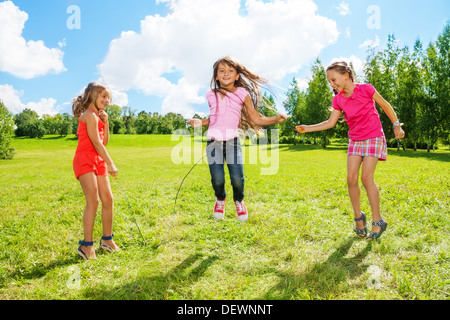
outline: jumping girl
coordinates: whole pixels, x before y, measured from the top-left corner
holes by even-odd
[[[368,236],[369,240],[378,239],[386,229],[388,224],[380,215],[379,191],[374,179],[374,173],[378,161],[387,161],[387,147],[384,133],[375,104],[379,105],[393,123],[395,136],[398,139],[403,138],[405,134],[395,112],[392,107],[376,90],[371,84],[355,84],[352,69],[344,62],[335,62],[327,68],[327,78],[336,95],[332,101],[333,110],[329,119],[321,123],[313,125],[301,125],[296,128],[297,132],[304,133],[329,129],[335,126],[343,112],[349,128],[349,142],[347,162],[347,179],[349,195],[354,212],[356,225],[355,233],[362,237],[367,237],[366,217],[360,208],[360,190],[358,182],[359,171],[362,164],[361,180],[366,190],[372,212],[372,230]]]
[[[108,173],[117,178],[118,171],[105,147],[109,141],[109,129],[108,116],[104,109],[110,104],[111,95],[108,89],[102,85],[94,83],[90,83],[85,90],[84,94],[73,100],[73,115],[80,120],[77,132],[78,144],[73,162],[75,177],[79,180],[86,199],[86,205],[83,218],[84,240],[79,242],[78,254],[86,260],[96,258],[93,246],[93,234],[94,222],[100,198],[102,202],[102,215],[103,235],[99,246],[110,252],[119,250],[113,240],[113,197],[108,177]]]
[[[211,82],[211,89],[206,95],[210,110],[210,119],[190,119],[190,124],[194,127],[209,125],[207,136],[208,138],[206,150],[211,177],[212,186],[215,192],[216,201],[213,212],[214,217],[218,220],[223,219],[224,215],[226,198],[224,165],[226,161],[233,190],[233,197],[239,221],[244,221],[248,220],[248,212],[244,202],[244,178],[242,152],[239,139],[239,128],[252,129],[258,133],[262,127],[284,122],[287,118],[279,113],[273,117],[265,117],[257,111],[262,102],[260,87],[267,84],[266,80],[250,71],[234,58],[227,56],[215,62],[213,68],[213,76]]]

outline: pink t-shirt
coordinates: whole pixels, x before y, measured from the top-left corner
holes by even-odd
[[[241,112],[244,101],[248,93],[244,88],[238,87],[235,92],[229,92],[222,98],[218,92],[217,94],[212,90],[208,91],[206,95],[210,110],[210,119],[209,128],[207,134],[207,138],[221,141],[225,141],[239,136],[238,129],[241,117]]]
[[[356,84],[353,94],[349,98],[344,97],[342,92],[335,96],[332,101],[332,105],[334,109],[344,112],[344,116],[349,128],[348,135],[350,139],[358,141],[379,137],[384,135],[378,111],[375,106],[375,102],[373,99],[376,89],[370,84]]]

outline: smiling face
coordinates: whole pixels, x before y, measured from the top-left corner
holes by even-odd
[[[111,96],[108,90],[104,89],[103,91],[99,93],[96,99],[95,104],[98,110],[105,110],[105,108],[109,105],[111,100]]]
[[[220,87],[227,89],[231,89],[239,78],[239,74],[238,74],[236,69],[230,65],[224,63],[220,63],[218,66],[216,74],[216,81],[219,81],[220,85]]]
[[[353,83],[348,73],[341,73],[335,70],[330,70],[326,72],[327,78],[327,79],[330,84],[331,87],[338,93],[339,93],[344,90],[349,86],[349,84]]]

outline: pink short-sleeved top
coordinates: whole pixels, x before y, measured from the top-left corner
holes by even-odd
[[[207,134],[207,138],[222,141],[229,140],[239,136],[238,130],[241,117],[241,113],[244,101],[248,93],[244,88],[238,87],[235,92],[227,92],[223,99],[220,93],[216,93],[212,90],[208,91],[206,95],[210,110],[210,119],[209,128]]]
[[[357,141],[365,140],[377,137],[384,136],[379,114],[375,106],[375,102],[373,99],[376,89],[370,84],[356,84],[353,94],[349,97],[344,97],[342,92],[335,96],[332,101],[332,105],[334,109],[344,112],[344,116],[349,128],[348,135],[350,139]]]

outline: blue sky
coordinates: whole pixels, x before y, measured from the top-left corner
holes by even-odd
[[[13,0],[0,2],[0,97],[11,112],[17,113],[26,108],[34,109],[40,114],[70,112],[72,99],[91,81],[102,81],[112,89],[114,102],[122,106],[130,106],[133,110],[162,113],[176,112],[188,117],[195,113],[206,114],[208,109],[204,96],[209,87],[213,62],[221,56],[229,54],[235,56],[252,69],[269,79],[278,89],[277,105],[281,106],[284,94],[294,76],[298,79],[302,87],[306,87],[312,63],[318,56],[325,66],[334,60],[343,58],[354,63],[357,71],[361,69],[370,45],[383,49],[389,34],[394,34],[400,46],[413,46],[416,39],[420,39],[425,47],[436,40],[450,16],[450,0],[409,1],[405,0],[270,0],[161,0],[157,1],[143,0],[122,1],[116,0]],[[75,5],[81,15],[67,9]],[[67,21],[72,22],[72,27],[68,27]]]

